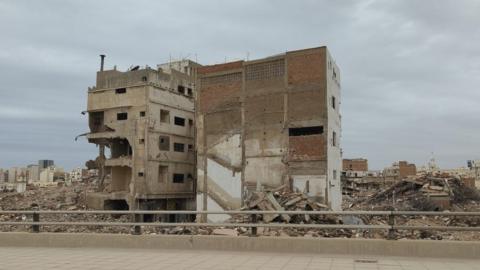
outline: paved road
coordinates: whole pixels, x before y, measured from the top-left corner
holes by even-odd
[[[480,260],[459,260],[408,258],[371,257],[289,254],[269,253],[233,252],[160,250],[124,249],[46,248],[28,248],[0,247],[0,269],[17,270],[26,269],[30,270],[43,269],[113,269],[117,270],[126,269],[130,270],[137,269],[191,269],[226,270],[230,269],[247,270],[260,269],[264,270],[283,269],[326,269],[345,270],[349,269],[364,270],[384,269],[393,270],[443,270],[480,269]]]

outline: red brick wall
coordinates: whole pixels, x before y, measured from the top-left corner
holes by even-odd
[[[212,85],[205,87],[201,87],[199,94],[199,109],[201,113],[207,112],[212,110],[221,105],[232,104],[239,101],[239,97],[241,93],[242,85],[242,81],[233,82],[224,84],[218,84]]]
[[[408,177],[406,176],[416,175],[416,168],[415,164],[409,164],[408,162],[404,161],[399,161],[399,174],[401,178]]]
[[[243,62],[245,61],[241,60],[243,61],[238,61],[221,64],[207,66],[203,66],[198,68],[197,71],[198,74],[205,74],[219,72],[235,69],[242,68],[243,66]]]
[[[317,83],[326,83],[326,50],[321,48],[319,49],[306,50],[297,52],[291,52],[287,53],[287,60],[288,82],[290,84]]]
[[[289,136],[289,155],[291,160],[315,160],[326,159],[326,150],[325,135],[311,135],[307,136]]]
[[[367,159],[343,159],[343,171],[350,171],[348,170],[357,171],[368,171],[368,163]]]

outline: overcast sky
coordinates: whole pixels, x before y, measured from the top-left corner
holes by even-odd
[[[362,157],[368,158],[371,169],[380,169],[398,160],[407,160],[423,166],[433,153],[442,168],[465,166],[466,160],[480,158],[480,1],[278,1],[243,0],[239,1],[65,1],[16,1],[0,0],[0,167],[21,166],[43,159],[54,159],[56,163],[68,169],[83,165],[86,160],[96,158],[97,149],[84,139],[74,142],[74,136],[88,131],[87,119],[79,113],[86,109],[86,88],[94,84],[100,53],[107,53],[106,66],[110,69],[114,64],[123,71],[133,64],[154,66],[174,58],[189,57],[203,64],[212,64],[249,57],[253,59],[297,49],[327,45],[342,72],[342,146],[345,158]]]

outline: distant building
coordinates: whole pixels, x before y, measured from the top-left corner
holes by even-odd
[[[10,169],[9,167],[8,174],[8,178],[6,182],[10,183],[14,183],[16,180],[18,171],[18,167],[11,167]]]
[[[368,175],[368,160],[363,158],[356,158],[354,159],[343,159],[342,161],[343,175],[347,176],[348,177],[363,177],[367,175]]]
[[[2,169],[0,169],[0,183],[1,183],[5,182],[7,177],[8,177],[8,173],[6,177],[6,171]]]
[[[75,182],[82,181],[85,176],[86,178],[88,174],[88,170],[87,169],[79,168],[74,168],[69,174],[69,180],[73,182]]]
[[[54,185],[55,166],[52,166],[45,169],[40,172],[40,177],[39,182],[35,183],[35,185],[43,186]]]
[[[385,168],[383,174],[385,178],[393,178],[394,180],[403,179],[409,176],[415,176],[417,172],[415,164],[409,163],[406,161],[400,161],[392,164],[392,166],[390,167]]]
[[[475,186],[478,188],[480,188],[480,160],[468,160],[467,162],[467,166],[470,170],[471,171],[470,173],[471,177],[475,179]]]
[[[19,167],[17,170],[17,174],[16,177],[15,182],[26,182],[27,180],[27,168],[23,167]]]
[[[27,166],[27,182],[29,183],[38,182],[40,179],[40,169],[39,165],[33,164]]]
[[[54,161],[52,160],[39,160],[39,169],[42,170],[47,168],[51,166],[54,166]]]

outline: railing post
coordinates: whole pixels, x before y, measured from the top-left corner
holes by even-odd
[[[40,214],[38,212],[34,211],[33,214],[33,222],[40,222]],[[40,231],[40,225],[36,224],[32,225],[32,232],[35,233],[39,233]]]
[[[256,226],[252,226],[251,229],[251,236],[257,236],[257,228]],[[252,214],[251,217],[251,223],[256,224],[257,222],[257,214]]]
[[[132,234],[135,235],[141,235],[142,233],[141,226],[137,225],[134,225]],[[141,222],[142,216],[143,215],[139,214],[134,213],[133,215],[133,219],[134,223],[138,223]]]
[[[388,229],[388,233],[387,238],[389,240],[395,240],[395,234],[396,230],[394,229],[395,221],[395,216],[393,212],[394,211],[390,211],[390,214],[388,216],[388,225],[391,227]]]

